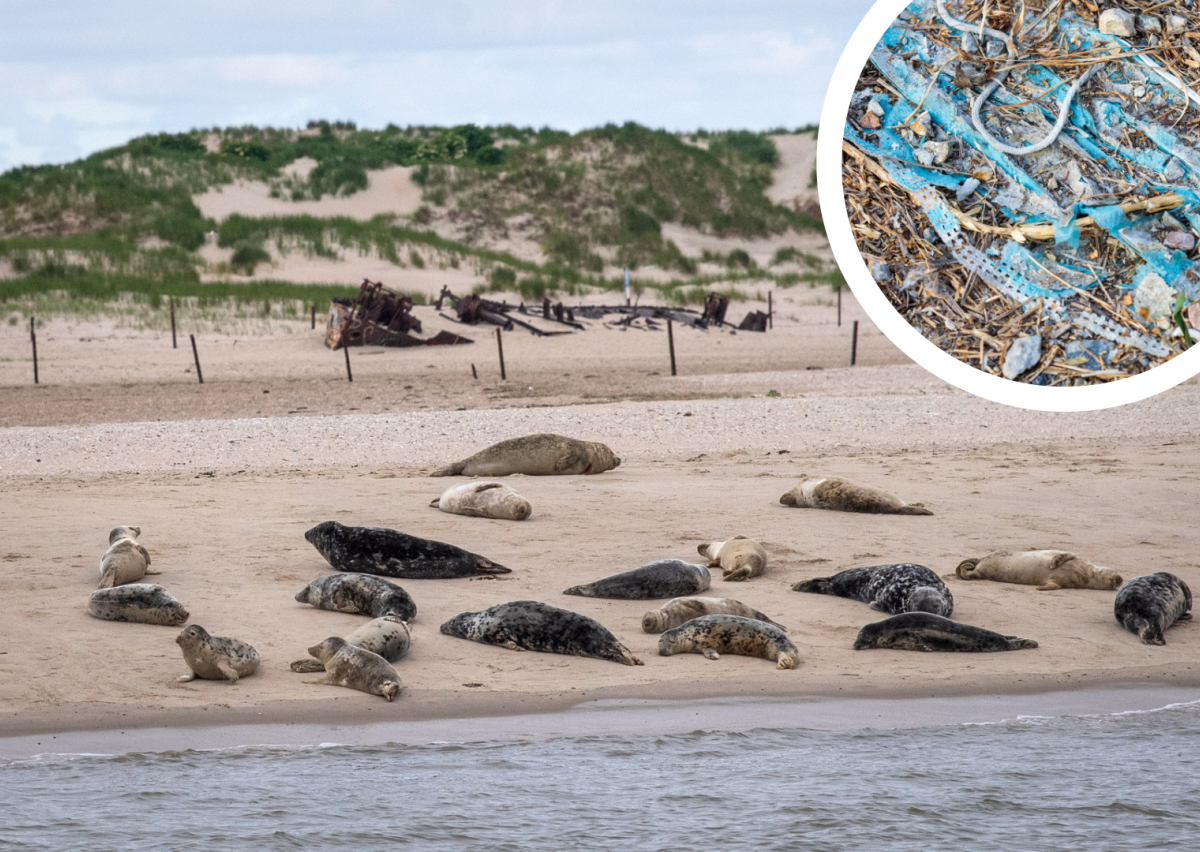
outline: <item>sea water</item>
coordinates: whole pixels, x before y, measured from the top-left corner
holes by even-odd
[[[1186,704],[1149,711],[1109,715],[1020,718],[993,724],[961,724],[891,730],[822,731],[774,728],[648,736],[588,736],[529,741],[362,746],[260,747],[103,755],[51,755],[0,762],[0,849],[273,850],[302,849],[672,850],[790,849],[817,850],[1155,850],[1200,848],[1200,704]]]

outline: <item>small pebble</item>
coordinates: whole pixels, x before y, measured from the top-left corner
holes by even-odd
[[[969,32],[964,32],[960,42],[961,51],[967,54],[972,54],[977,53],[979,49],[977,40],[974,35]]]
[[[1176,291],[1169,287],[1163,278],[1155,272],[1145,275],[1138,287],[1133,292],[1133,306],[1136,314],[1147,320],[1155,320],[1165,318],[1169,318],[1173,311]]]
[[[1135,20],[1131,13],[1122,9],[1112,8],[1101,12],[1098,21],[1098,27],[1101,33],[1127,38],[1133,37],[1136,33]]]
[[[1187,232],[1181,231],[1170,231],[1162,241],[1166,247],[1186,252],[1192,250],[1195,245],[1195,239],[1193,235]]]
[[[1186,171],[1183,165],[1176,157],[1172,157],[1167,163],[1164,169],[1164,176],[1167,180],[1174,181],[1182,180],[1186,176]]]
[[[869,260],[871,274],[874,280],[879,283],[885,283],[891,279],[891,271],[889,266],[885,261],[879,260]]]
[[[1145,32],[1150,33],[1157,33],[1162,31],[1162,22],[1156,16],[1143,14],[1145,15],[1138,15],[1136,20],[1139,28]]]
[[[1004,43],[998,39],[989,38],[985,45],[985,55],[989,58],[997,58],[1006,53],[1006,48]]]
[[[1187,19],[1181,16],[1173,14],[1169,14],[1166,18],[1166,32],[1169,34],[1176,34],[1184,32],[1188,29],[1188,23]]]
[[[972,177],[965,180],[956,192],[956,199],[961,205],[980,185],[980,181]]]
[[[1038,362],[1041,356],[1041,335],[1030,335],[1016,339],[1009,347],[1005,355],[1002,370],[1003,377],[1013,380],[1028,370]]]

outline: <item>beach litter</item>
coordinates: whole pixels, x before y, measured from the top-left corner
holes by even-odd
[[[332,298],[325,339],[326,346],[333,350],[355,346],[407,347],[429,345],[450,345],[474,342],[466,338],[444,331],[429,339],[420,339],[410,332],[421,332],[421,321],[412,315],[413,301],[407,296],[387,288],[381,283],[364,279],[358,295],[353,298]]]

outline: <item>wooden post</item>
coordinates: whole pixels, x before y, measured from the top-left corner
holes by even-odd
[[[315,321],[316,305],[314,302],[311,306],[311,326],[312,330],[315,330]]]
[[[501,376],[502,380],[506,380],[506,375],[502,342],[502,332],[499,326],[496,330],[497,343],[498,345],[499,360]]]
[[[842,289],[839,283],[837,290],[837,324],[839,328],[842,323]]]
[[[197,347],[194,334],[190,334],[191,344],[193,350],[194,358],[198,380],[199,384],[203,384],[203,379],[199,360]]]
[[[768,327],[773,329],[773,306],[772,291],[768,291]]]
[[[477,380],[478,378],[477,371],[475,366],[472,362],[471,366],[473,378]]]
[[[851,367],[856,364],[857,345],[858,337],[858,327],[859,323],[856,319],[853,323],[851,362]]]
[[[172,341],[173,349],[177,349],[176,321],[173,297],[170,297],[170,314],[172,337]]]
[[[34,382],[35,384],[39,384],[39,379],[37,355],[36,341],[35,320],[35,316],[30,316],[30,333],[32,349]]]
[[[672,321],[668,316],[667,321],[668,338],[671,368],[671,375],[676,377],[676,361],[673,337],[673,326]]]
[[[346,369],[348,382],[353,382],[349,352],[349,345],[343,345]]]

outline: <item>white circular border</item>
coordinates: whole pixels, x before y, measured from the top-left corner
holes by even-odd
[[[1168,389],[1200,373],[1200,343],[1162,365],[1135,376],[1103,384],[1068,388],[1029,385],[986,373],[954,358],[920,333],[892,306],[869,272],[856,243],[848,218],[842,181],[842,143],[845,123],[854,87],[877,42],[911,0],[880,0],[867,14],[853,34],[836,67],[823,107],[817,146],[818,197],[828,237],[835,258],[857,300],[874,323],[903,352],[928,371],[956,387],[989,400],[1021,408],[1051,411],[1086,411],[1133,403]]]

